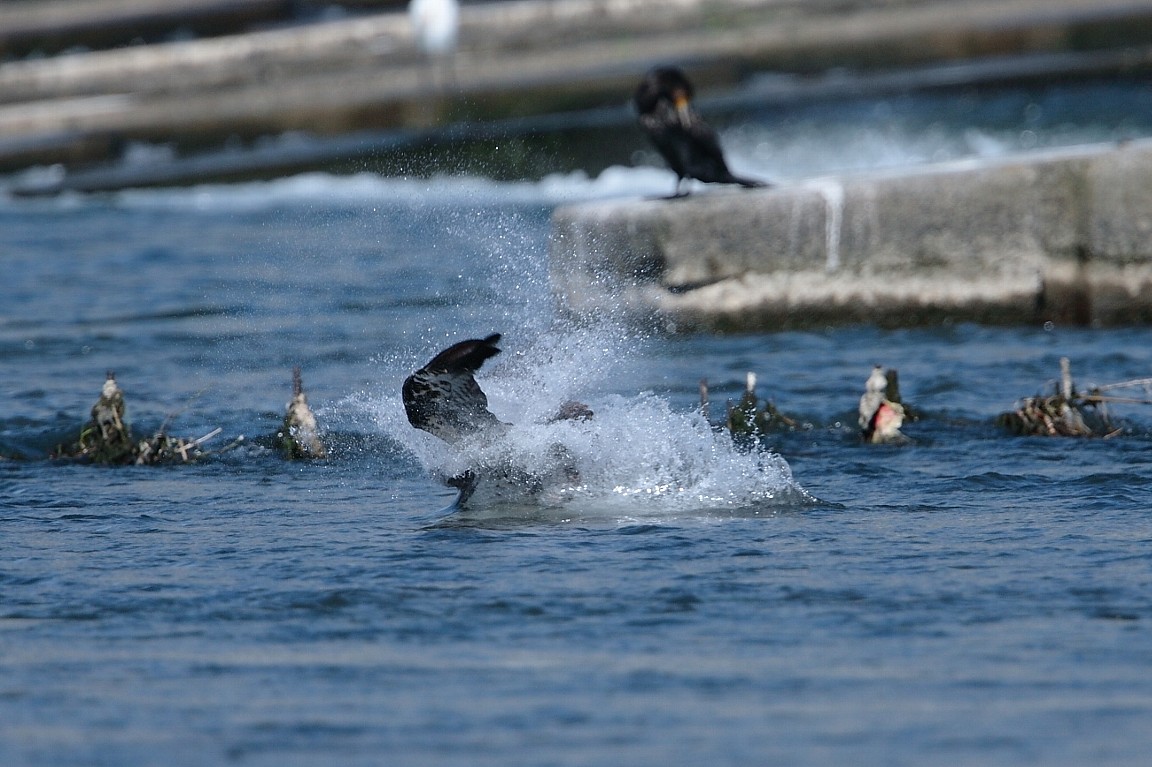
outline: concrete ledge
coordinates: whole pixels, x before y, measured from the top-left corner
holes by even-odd
[[[657,315],[672,323],[720,330],[752,330],[863,322],[897,325],[966,320],[995,323],[1068,322],[1086,324],[1119,324],[1152,322],[1152,140],[1121,145],[1097,145],[1016,157],[991,163],[971,161],[892,172],[821,179],[765,190],[708,189],[686,199],[598,202],[561,208],[554,212],[551,263],[552,285],[563,306],[575,314],[606,309]]]
[[[0,62],[0,172],[20,170],[33,163],[63,163],[71,169],[119,159],[121,149],[132,141],[162,142],[185,155],[246,144],[291,130],[325,138],[360,131],[427,130],[459,123],[478,124],[623,106],[641,74],[654,63],[674,61],[688,67],[702,97],[747,88],[752,72],[772,72],[779,76],[757,86],[757,104],[861,92],[858,78],[846,86],[841,72],[894,74],[888,86],[896,88],[902,71],[957,62],[985,62],[980,81],[1145,72],[1152,68],[1152,0],[665,0],[514,0],[466,4],[462,9],[459,47],[450,62],[432,68],[416,46],[401,0],[387,2],[399,12],[367,14],[243,34]],[[169,6],[156,0],[97,0],[81,3],[14,3],[0,15],[0,28],[44,28],[47,12],[66,8],[75,25],[114,29],[123,18],[219,15],[231,8],[275,14],[279,5],[261,0],[175,0]],[[285,0],[283,14],[300,4]]]
[[[290,18],[293,3],[289,0],[83,0],[38,0],[34,2],[9,2],[0,4],[0,57],[24,55],[32,51],[54,53],[76,46],[95,47],[130,44],[133,40],[163,35],[179,28],[199,34],[226,34],[241,31],[252,24]]]

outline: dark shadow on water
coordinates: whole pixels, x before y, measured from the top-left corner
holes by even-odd
[[[642,504],[626,505],[615,499],[606,499],[602,506],[583,498],[577,503],[550,506],[527,503],[505,503],[476,508],[460,508],[454,503],[441,510],[436,521],[422,528],[427,531],[470,529],[493,530],[513,530],[529,527],[560,527],[614,529],[623,534],[636,534],[675,527],[695,521],[770,519],[819,511],[836,512],[848,508],[842,504],[820,500],[798,487],[783,490],[775,497],[759,503],[737,506],[705,506],[682,508]]]

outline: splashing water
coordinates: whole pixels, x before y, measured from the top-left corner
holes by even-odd
[[[650,393],[596,395],[613,374],[629,345],[644,341],[613,327],[549,329],[517,350],[508,348],[477,376],[489,399],[490,409],[511,427],[497,438],[485,437],[453,446],[408,425],[396,391],[345,403],[362,410],[379,429],[413,455],[429,475],[442,481],[472,469],[482,478],[466,507],[469,515],[535,516],[552,509],[566,518],[648,519],[681,514],[770,514],[783,508],[815,502],[793,479],[789,465],[781,456],[767,451],[740,452],[726,433],[717,433],[699,412],[676,412],[667,400]],[[553,420],[561,403],[573,399],[587,403],[596,414],[588,420]]]

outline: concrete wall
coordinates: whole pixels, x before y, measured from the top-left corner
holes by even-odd
[[[228,36],[0,61],[0,172],[17,171],[34,164],[61,163],[70,170],[115,159],[127,141],[174,143],[182,153],[207,151],[290,130],[331,137],[362,130],[424,130],[452,124],[571,112],[625,104],[641,74],[656,62],[680,62],[690,69],[701,96],[743,85],[750,71],[805,75],[758,87],[761,104],[837,89],[835,76],[821,86],[819,75],[827,70],[888,71],[994,56],[998,75],[1043,77],[1074,72],[1101,74],[1152,69],[1152,0],[519,0],[464,4],[458,52],[436,72],[416,46],[406,15],[399,10]],[[127,17],[129,40],[141,19],[220,14],[232,8],[272,13],[279,4],[255,0],[114,0],[0,3],[0,54],[8,27],[44,30],[57,11],[69,10],[61,30],[86,24],[111,31]],[[1005,73],[1004,57],[1062,54],[1037,70],[1035,62]]]
[[[893,172],[820,179],[764,190],[710,188],[684,199],[612,201],[564,207],[554,213],[551,272],[555,291],[562,304],[575,313],[607,310],[657,314],[670,323],[718,329],[766,329],[860,322],[901,325],[954,320],[1005,323],[1060,322],[1110,324],[1152,321],[1152,140],[1026,155],[995,162],[961,162]]]

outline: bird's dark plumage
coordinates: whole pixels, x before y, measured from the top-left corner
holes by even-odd
[[[695,91],[683,71],[675,67],[657,67],[649,72],[638,86],[633,100],[641,127],[677,176],[677,193],[682,181],[690,178],[705,182],[737,184],[750,188],[768,186],[765,182],[736,176],[727,167],[716,133],[703,119],[690,103]]]
[[[453,445],[475,436],[495,441],[512,425],[501,422],[489,409],[487,398],[473,377],[486,360],[500,353],[500,334],[492,334],[485,338],[462,341],[445,349],[403,382],[402,399],[408,419],[412,426],[430,433]],[[518,494],[534,494],[547,487],[579,484],[580,473],[569,451],[557,442],[539,464],[530,468],[503,459],[487,460],[481,455],[472,467],[446,480],[448,485],[461,491],[456,506],[461,506],[474,495],[483,478],[496,497],[511,490]],[[546,424],[562,421],[585,421],[593,417],[593,411],[582,403],[567,400]],[[461,445],[463,453],[475,452],[479,442]]]
[[[488,409],[487,397],[477,384],[474,375],[486,360],[501,352],[495,345],[501,338],[500,334],[492,334],[485,338],[462,341],[437,354],[432,360],[405,380],[402,389],[402,397],[408,420],[414,427],[428,432],[450,443],[456,442],[465,437],[504,425]]]

